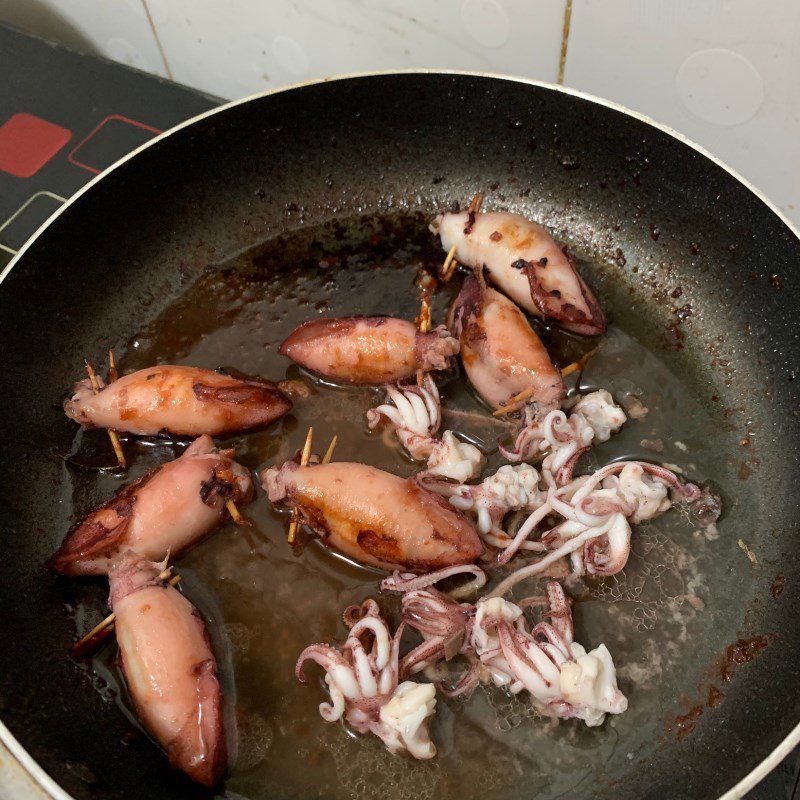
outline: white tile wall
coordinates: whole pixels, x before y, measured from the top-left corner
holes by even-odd
[[[415,67],[432,67],[505,72],[526,75],[552,81],[557,78],[565,0],[317,0],[146,0],[175,79],[228,98],[317,77],[350,72]]]
[[[557,80],[566,0],[35,0],[17,0],[27,12],[35,6],[40,17],[49,11],[76,28],[100,52],[110,57],[229,99],[307,79],[348,72],[413,67],[435,67],[512,73],[550,81]],[[620,102],[684,132],[747,176],[800,224],[800,14],[800,0],[571,0],[571,22],[564,78],[565,84]],[[51,19],[47,34],[59,25]],[[144,9],[150,10],[152,29]]]
[[[40,0],[37,13],[40,17],[49,10],[62,21],[78,30],[96,51],[109,58],[163,77],[167,75],[164,63],[158,48],[157,41],[148,21],[143,0]],[[36,27],[36,17],[32,16],[19,21],[25,28]],[[48,26],[45,34],[49,36],[55,28]],[[28,0],[19,0],[24,4]]]
[[[730,164],[772,198],[796,222],[800,224],[800,4],[797,0],[573,0],[564,84],[621,102],[681,131]]]

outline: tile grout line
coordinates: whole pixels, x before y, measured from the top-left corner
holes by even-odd
[[[168,79],[174,80],[172,72],[159,36],[146,0],[141,0],[141,3],[146,15],[150,27],[155,39],[157,47],[161,57],[166,73]],[[571,3],[571,0],[567,1]]]
[[[570,33],[572,6],[572,0],[566,0],[565,3],[561,45],[557,81],[557,85],[563,85],[567,54],[569,34]]]

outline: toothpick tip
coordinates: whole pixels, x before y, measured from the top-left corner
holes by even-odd
[[[233,500],[228,500],[226,503],[226,508],[231,517],[236,524],[242,526],[252,527],[253,523],[243,515],[241,513]]]
[[[448,282],[456,268],[457,264],[455,257],[457,249],[457,244],[453,244],[448,252],[440,272],[440,277],[443,282]]]
[[[291,547],[295,545],[297,532],[298,528],[298,522],[296,513],[293,509],[292,518],[290,522],[287,535],[287,540]]]
[[[332,459],[333,453],[335,449],[336,445],[338,441],[338,436],[334,435],[324,456],[321,463],[324,464],[328,464]]]
[[[313,427],[309,427],[303,449],[301,455],[301,466],[305,466],[308,464],[311,454],[313,438]]]

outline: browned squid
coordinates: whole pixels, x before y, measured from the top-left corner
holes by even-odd
[[[419,332],[414,324],[405,320],[383,316],[312,320],[301,325],[281,344],[280,352],[303,367],[331,381],[350,384],[381,384],[397,382],[408,378],[420,371],[442,370],[449,367],[451,357],[458,353],[458,344],[442,325],[427,333]]]
[[[508,403],[511,398],[524,392],[529,393],[526,399],[543,412],[557,407],[566,393],[560,372],[552,362],[544,346],[518,307],[505,296],[486,286],[481,275],[470,275],[466,279],[449,312],[448,327],[459,338],[461,357],[467,375],[474,388],[488,404],[497,409]]]
[[[217,783],[226,767],[227,755],[222,719],[220,687],[217,676],[217,665],[202,618],[192,604],[176,589],[157,578],[162,565],[136,560],[117,564],[110,574],[110,605],[115,615],[115,628],[122,671],[137,714],[146,728],[165,750],[172,766],[184,772],[193,780],[210,788]]]
[[[61,546],[49,563],[58,572],[73,575],[97,575],[107,573],[116,560],[133,555],[155,561],[179,554],[204,536],[219,523],[228,500],[240,503],[251,500],[253,488],[249,471],[231,459],[232,451],[217,451],[210,436],[201,436],[179,458],[158,467],[122,489],[115,497],[90,513],[69,530]]]
[[[544,228],[520,215],[506,212],[463,212],[441,214],[434,221],[430,229],[440,235],[443,247],[448,251],[454,246],[457,261],[476,270],[485,268],[491,281],[525,310],[574,332],[585,335],[599,335],[606,331],[606,319],[597,301],[569,258]]]
[[[222,435],[265,427],[291,410],[292,401],[271,382],[258,380],[242,380],[208,370],[185,366],[158,365],[126,375],[103,387],[96,395],[88,379],[75,384],[73,396],[64,403],[65,414],[85,427],[100,427],[142,435],[168,434],[177,436]]]
[[[362,563],[385,569],[402,569],[418,572],[427,572],[452,565],[472,562],[483,553],[484,547],[471,522],[440,496],[422,487],[413,479],[404,479],[364,464],[340,462],[302,466],[292,459],[279,468],[273,467],[262,472],[261,481],[272,504],[297,508],[308,525],[318,533],[326,545]]]

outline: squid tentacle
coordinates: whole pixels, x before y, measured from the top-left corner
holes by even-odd
[[[347,639],[340,649],[324,644],[315,644],[305,648],[299,657],[295,669],[298,680],[305,682],[303,667],[306,660],[313,660],[323,667],[330,700],[319,705],[320,715],[329,723],[344,717],[353,728],[362,733],[371,732],[381,738],[391,752],[407,750],[416,758],[431,758],[437,753],[427,731],[427,719],[436,711],[432,687],[411,682],[399,683],[401,668],[399,654],[401,638],[406,625],[402,622],[392,636],[375,600],[369,598],[359,606],[350,606],[344,611],[343,620],[350,630]],[[367,634],[372,640],[368,652],[362,639]]]

